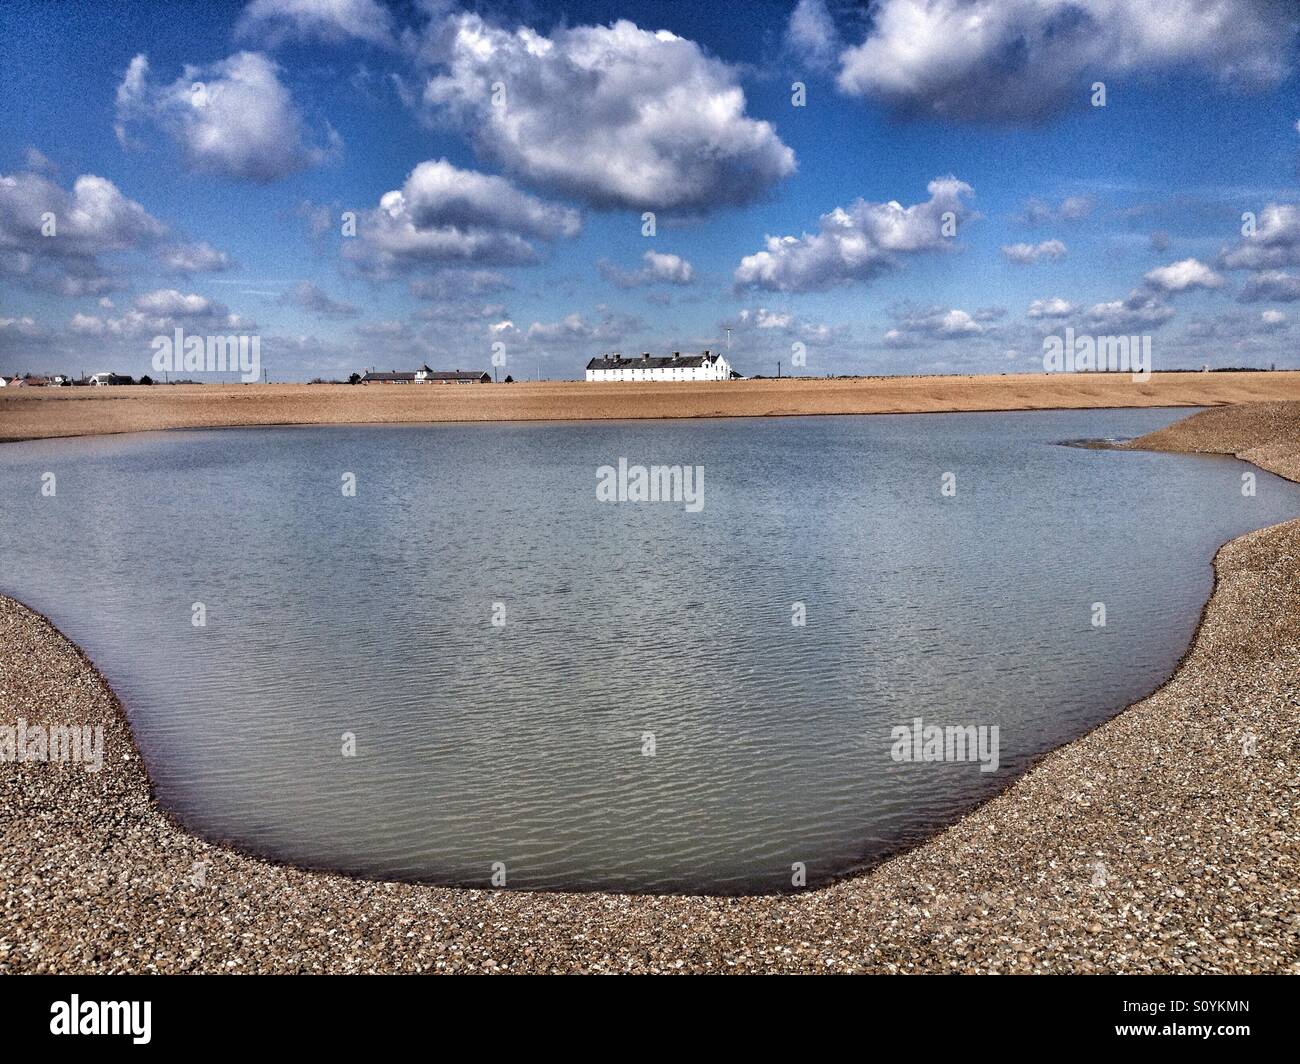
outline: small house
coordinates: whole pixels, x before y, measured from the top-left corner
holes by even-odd
[[[483,371],[463,371],[458,369],[453,371],[435,371],[425,364],[415,374],[417,383],[442,383],[459,384],[492,383],[491,375]]]

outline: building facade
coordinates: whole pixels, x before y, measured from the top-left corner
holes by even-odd
[[[433,383],[466,384],[491,383],[492,377],[485,371],[436,371],[425,365],[414,371],[402,371],[382,372],[368,371],[359,378],[361,383],[416,384]]]
[[[415,383],[440,383],[461,384],[492,383],[492,377],[485,371],[464,371],[459,369],[452,371],[434,371],[426,365],[415,372]]]
[[[625,358],[618,353],[591,359],[586,368],[586,381],[724,381],[732,378],[733,373],[729,363],[722,355],[705,350],[702,355],[684,355],[675,351],[671,356],[657,357],[646,354]]]

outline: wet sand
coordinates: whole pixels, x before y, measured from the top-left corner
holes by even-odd
[[[1101,727],[1048,755],[1002,793],[930,841],[857,877],[793,896],[736,898],[530,893],[368,882],[270,864],[187,834],[157,806],[121,707],[90,662],[45,619],[0,596],[0,724],[102,724],[107,754],[101,772],[44,763],[0,764],[0,895],[0,971],[9,972],[569,972],[1300,972],[1300,733],[1296,717],[1300,701],[1300,524],[1299,520],[1240,537],[1217,552],[1215,589],[1189,652],[1172,680]],[[1208,412],[1136,442],[1165,449],[1252,453],[1280,475],[1293,475],[1300,403]]]
[[[590,383],[573,381],[478,385],[206,385],[0,389],[0,441],[164,429],[288,424],[397,423],[498,420],[582,420],[1060,409],[1064,408],[1209,406],[1274,399],[1300,400],[1300,372],[1252,373],[1156,373],[1147,382],[1134,382],[1128,374],[1087,374],[785,379],[690,383]]]

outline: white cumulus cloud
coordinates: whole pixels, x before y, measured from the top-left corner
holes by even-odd
[[[132,307],[116,317],[75,313],[69,323],[69,330],[76,335],[102,337],[122,341],[169,334],[177,327],[187,331],[213,329],[232,330],[247,330],[256,327],[255,323],[233,313],[224,304],[195,293],[184,293],[175,289],[157,289],[140,295],[133,302]]]
[[[458,168],[445,160],[426,161],[415,167],[401,188],[384,193],[377,209],[367,213],[356,240],[345,247],[345,254],[367,273],[382,277],[414,267],[444,264],[518,265],[536,262],[539,257],[534,241],[551,241],[577,235],[581,227],[581,216],[571,208],[542,200],[522,192],[504,178]]]
[[[1032,319],[1057,318],[1064,318],[1073,315],[1078,309],[1077,305],[1059,297],[1054,297],[1045,299],[1038,299],[1031,302],[1027,311],[1027,316]]]
[[[1194,258],[1188,258],[1147,272],[1144,276],[1145,284],[1158,291],[1168,293],[1184,292],[1193,289],[1214,289],[1222,287],[1225,283],[1223,278],[1207,265]]]
[[[174,289],[160,289],[137,296],[134,302],[135,308],[144,313],[158,316],[185,317],[224,318],[230,313],[226,307],[203,296],[192,293],[186,294]]]
[[[1067,250],[1065,244],[1057,239],[1050,239],[1036,244],[1020,243],[1001,246],[1001,252],[1011,262],[1022,265],[1033,264],[1041,258],[1055,261],[1065,257]]]
[[[1249,278],[1238,296],[1238,301],[1244,303],[1267,302],[1293,302],[1300,301],[1300,276],[1280,271],[1262,271]]]
[[[794,155],[769,123],[747,117],[745,95],[731,66],[705,54],[697,44],[666,31],[649,32],[624,19],[607,26],[559,26],[548,36],[525,27],[510,31],[463,12],[434,24],[422,56],[438,70],[426,82],[422,101],[436,119],[452,123],[470,136],[478,151],[522,180],[601,207],[697,213],[756,201],[795,169]]]
[[[863,42],[842,53],[838,83],[843,92],[877,98],[906,111],[960,119],[1022,120],[1044,117],[1073,100],[1084,103],[1093,81],[1164,71],[1207,72],[1226,84],[1253,89],[1275,86],[1287,74],[1291,42],[1287,28],[1295,13],[1288,0],[880,0],[872,6],[870,28]]]
[[[1270,203],[1260,212],[1255,230],[1251,235],[1242,237],[1237,245],[1221,254],[1219,264],[1226,269],[1271,270],[1290,265],[1300,265],[1300,205]]]
[[[377,0],[252,0],[245,9],[236,26],[236,37],[259,40],[273,47],[288,39],[314,39],[331,43],[358,40],[381,46],[391,46],[395,39],[394,22],[388,9]]]
[[[923,310],[905,306],[892,311],[897,325],[885,332],[883,340],[886,347],[907,348],[917,346],[924,341],[947,341],[965,339],[982,336],[987,331],[987,324],[978,319],[985,316],[978,313],[974,315],[959,308],[934,307]]]
[[[779,311],[760,306],[755,309],[742,309],[739,314],[720,323],[721,330],[730,329],[748,353],[755,350],[776,351],[796,340],[810,346],[826,346],[845,341],[849,334],[848,326],[827,324],[800,317],[789,311]]]
[[[815,69],[822,70],[832,66],[842,48],[840,37],[825,0],[798,0],[788,22],[786,32],[786,45],[795,56]]]
[[[519,338],[530,346],[542,351],[586,351],[593,345],[611,345],[640,330],[643,324],[638,318],[603,307],[598,307],[595,319],[573,312],[554,322],[532,322]]]
[[[161,250],[160,259],[165,267],[177,273],[221,272],[230,268],[235,264],[227,253],[216,249],[206,242],[198,242],[191,244],[180,244],[172,245]]]
[[[906,207],[895,201],[880,204],[858,199],[847,208],[836,208],[820,218],[818,232],[799,236],[767,236],[764,250],[744,257],[734,273],[737,287],[793,292],[825,290],[846,283],[867,281],[897,266],[901,255],[945,250],[953,245],[952,238],[944,235],[945,214],[958,225],[972,215],[963,198],[972,194],[972,187],[954,177],[943,177],[928,183],[929,200]]]
[[[1155,294],[1138,288],[1124,299],[1094,304],[1086,313],[1087,324],[1096,332],[1107,334],[1124,334],[1158,328],[1173,317],[1174,311]]]
[[[643,266],[635,270],[626,270],[602,259],[597,264],[602,276],[620,288],[631,288],[659,283],[682,285],[691,284],[694,278],[694,270],[690,262],[675,254],[646,251],[642,258]]]
[[[327,147],[313,146],[300,113],[279,76],[279,66],[259,52],[241,52],[207,66],[185,66],[181,76],[167,85],[151,83],[147,57],[139,54],[131,62],[116,94],[118,139],[131,144],[130,130],[137,124],[155,126],[179,144],[189,169],[232,179],[270,182],[327,160],[342,144],[333,130],[326,135]]]
[[[167,233],[167,227],[105,178],[89,174],[78,176],[68,192],[40,173],[22,172],[11,175],[0,175],[0,274],[32,287],[49,289],[70,296],[97,295],[122,285],[99,260],[106,254],[153,248]]]

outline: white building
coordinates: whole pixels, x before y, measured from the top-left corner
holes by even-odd
[[[586,381],[724,381],[732,378],[731,366],[723,356],[706,350],[702,355],[683,356],[679,351],[665,357],[652,357],[648,352],[636,357],[623,358],[619,353],[592,359],[586,368]]]

